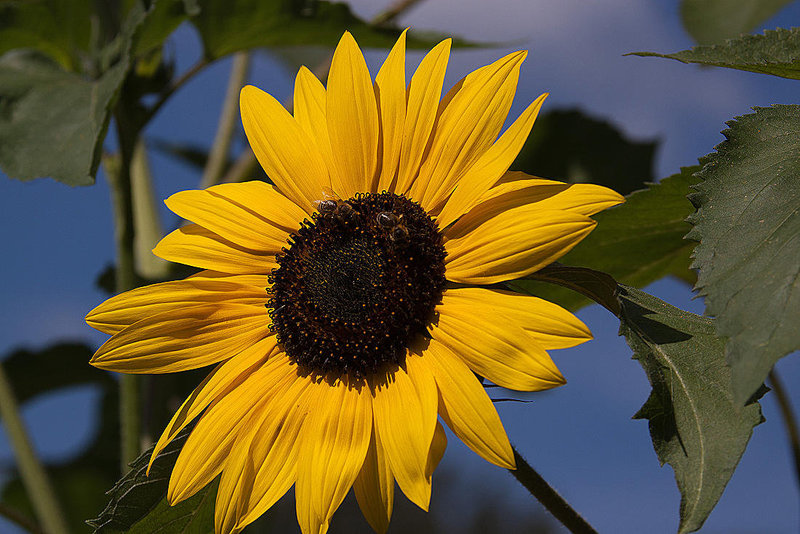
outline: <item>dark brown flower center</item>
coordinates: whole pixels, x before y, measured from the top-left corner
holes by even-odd
[[[286,352],[305,372],[322,375],[344,375],[359,379],[403,362],[410,341],[425,331],[441,298],[445,283],[444,268],[445,249],[436,224],[419,205],[402,196],[386,192],[378,194],[360,194],[346,201],[326,200],[320,202],[317,213],[290,237],[290,246],[277,256],[279,267],[272,272],[269,306],[274,329]]]

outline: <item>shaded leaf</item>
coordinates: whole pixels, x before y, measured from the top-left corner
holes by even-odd
[[[347,4],[322,0],[199,0],[200,12],[192,21],[200,33],[207,57],[212,60],[237,51],[260,47],[283,46],[310,46],[319,45],[332,47],[336,44],[345,30],[351,31],[362,47],[390,48],[394,43],[402,30],[391,28],[374,27],[354,15]],[[428,46],[442,40],[440,36],[411,34],[408,39],[409,48]],[[466,42],[458,41],[458,45],[465,46]]]
[[[35,50],[50,57],[62,67],[70,71],[80,71],[81,57],[89,53],[91,2],[76,2],[72,0],[50,0],[48,1],[6,2],[0,3],[0,54],[16,48],[25,48]]]
[[[171,507],[165,499],[161,500],[154,509],[131,527],[126,533],[130,534],[153,534],[157,533],[182,534],[214,534],[214,520],[215,502],[218,480],[216,480],[189,499]]]
[[[672,466],[681,496],[679,533],[691,532],[699,529],[715,506],[743,454],[755,426],[763,421],[759,404],[754,402],[742,408],[734,400],[731,388],[731,372],[725,361],[723,341],[717,337],[712,319],[685,312],[634,288],[620,286],[619,299],[621,307],[620,331],[634,352],[634,358],[641,363],[653,388],[645,404],[634,417],[648,419],[651,436],[659,460]]]
[[[800,28],[770,30],[758,35],[745,35],[722,44],[697,46],[691,49],[669,54],[663,54],[651,52],[637,52],[629,54],[644,57],[658,57],[672,59],[687,63],[696,63],[704,65],[723,67],[771,75],[793,79],[800,79]]]
[[[86,522],[98,533],[125,531],[135,528],[137,532],[158,532],[154,525],[161,524],[189,525],[193,528],[197,527],[191,516],[207,517],[206,508],[211,500],[212,518],[215,490],[211,485],[205,488],[192,498],[182,502],[172,508],[167,505],[165,499],[169,477],[178,455],[193,426],[189,425],[157,456],[150,471],[150,476],[146,475],[147,467],[153,448],[145,452],[131,464],[131,470],[107,492],[112,498],[99,516]],[[213,523],[210,530],[169,530],[169,532],[200,532],[213,531]]]
[[[758,389],[777,360],[800,347],[800,186],[800,105],[778,105],[768,108],[755,108],[755,113],[735,118],[723,133],[727,139],[716,147],[716,151],[703,159],[702,179],[692,200],[698,209],[691,219],[694,227],[687,237],[700,241],[695,249],[693,266],[699,269],[697,288],[706,298],[707,314],[716,317],[718,333],[728,339],[726,347],[728,361],[732,367],[734,391],[738,402],[743,403]]]
[[[510,168],[522,171],[532,175],[561,180],[573,183],[594,183],[609,187],[622,194],[626,194],[641,188],[647,182],[653,181],[653,158],[656,146],[656,142],[640,142],[628,140],[613,124],[589,116],[578,110],[555,110],[540,116],[523,148]]]
[[[528,276],[530,280],[539,280],[564,287],[591,299],[600,304],[617,316],[621,313],[617,296],[617,282],[607,273],[581,267],[572,267],[558,263],[554,263]]]
[[[111,385],[116,383],[110,375],[89,365],[93,351],[84,343],[67,342],[55,344],[42,350],[35,351],[20,349],[13,352],[3,361],[3,366],[13,386],[16,398],[21,404],[42,393],[48,393],[61,388],[91,383]]]
[[[680,6],[681,19],[685,28],[695,41],[701,44],[720,43],[724,40],[736,37],[743,33],[748,33],[773,16],[793,0],[682,0]]]
[[[695,280],[694,273],[689,270],[691,252],[696,243],[682,238],[692,228],[685,220],[693,211],[693,207],[687,196],[691,191],[690,187],[701,180],[693,175],[700,166],[682,168],[681,173],[669,177],[656,184],[650,184],[647,189],[630,194],[624,204],[594,215],[599,224],[592,233],[559,261],[566,265],[587,267],[610,275],[620,282],[637,287],[642,287],[666,276],[676,276],[692,284]],[[554,301],[573,311],[590,302],[579,294],[533,279],[511,282],[514,288]]]
[[[13,178],[25,180],[48,176],[70,185],[92,185],[99,164],[103,143],[113,108],[131,64],[130,52],[133,35],[144,19],[145,13],[139,8],[131,11],[120,38],[109,44],[105,57],[116,56],[116,61],[94,80],[66,71],[44,56],[30,52],[11,51],[0,58],[0,165],[6,174]]]

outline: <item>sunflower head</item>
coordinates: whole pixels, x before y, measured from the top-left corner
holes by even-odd
[[[203,269],[187,279],[143,287],[111,298],[88,314],[88,324],[112,336],[91,359],[96,367],[131,373],[161,373],[216,366],[174,415],[155,447],[153,458],[191,421],[198,420],[178,458],[169,481],[168,500],[174,504],[188,498],[221,474],[214,519],[218,533],[238,532],[261,515],[294,485],[298,520],[304,534],[321,534],[351,486],[369,523],[379,532],[386,531],[393,506],[395,482],[410,500],[427,510],[433,472],[447,446],[442,422],[479,455],[498,466],[514,468],[514,456],[500,420],[477,375],[508,389],[531,391],[557,387],[565,381],[546,351],[578,345],[592,337],[583,323],[556,304],[502,289],[498,284],[525,276],[562,257],[596,226],[590,215],[621,202],[621,196],[603,187],[545,180],[507,171],[525,141],[546,95],[539,97],[502,133],[526,52],[515,52],[469,74],[441,97],[451,41],[439,43],[423,59],[407,84],[405,72],[405,31],[372,81],[354,37],[345,32],[333,56],[327,87],[303,67],[296,79],[292,115],[268,93],[247,85],[240,94],[242,121],[253,151],[273,184],[255,181],[177,193],[167,200],[168,207],[191,223],[167,235],[153,251],[162,258]]]

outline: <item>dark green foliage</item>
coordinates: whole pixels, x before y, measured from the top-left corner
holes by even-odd
[[[791,0],[682,0],[680,4],[680,14],[685,28],[695,41],[702,44],[720,43],[724,40],[736,37],[743,33],[748,33],[775,14],[782,8],[791,2]]]
[[[694,273],[689,270],[690,255],[695,243],[682,238],[692,228],[685,220],[693,211],[693,206],[686,197],[691,191],[690,187],[700,180],[693,175],[700,166],[682,168],[680,173],[669,177],[656,184],[650,184],[648,188],[629,195],[624,204],[595,215],[598,225],[592,233],[559,261],[565,265],[588,267],[612,276],[621,283],[641,287],[666,276],[676,276],[692,284],[695,280]],[[588,300],[573,292],[548,284],[537,282],[535,276],[529,280],[512,282],[515,289],[526,291],[556,302],[573,310],[588,304]]]
[[[685,312],[634,288],[619,286],[620,331],[634,352],[634,358],[641,363],[653,388],[650,396],[634,418],[648,419],[654,447],[662,464],[669,463],[673,468],[681,496],[679,533],[692,532],[700,528],[716,504],[743,454],[754,427],[763,421],[759,405],[754,402],[742,408],[734,399],[731,389],[731,372],[725,361],[723,342],[717,336],[712,319]]]
[[[627,194],[654,180],[652,168],[656,143],[631,141],[610,123],[590,117],[577,110],[556,110],[545,114],[537,119],[536,125],[511,168],[544,178],[550,178],[575,183],[594,183],[609,187],[622,194]]]
[[[800,28],[769,30],[760,35],[745,35],[721,44],[697,46],[691,49],[669,54],[663,54],[651,52],[637,52],[630,54],[645,57],[651,56],[678,60],[684,63],[697,63],[703,65],[716,66],[772,75],[792,79],[800,79]]]
[[[695,249],[693,266],[699,269],[698,289],[706,298],[707,313],[715,318],[719,335],[728,339],[726,346],[727,357],[732,368],[735,397],[741,405],[758,389],[777,360],[800,347],[800,188],[800,105],[778,105],[768,108],[755,108],[755,113],[735,118],[723,133],[727,139],[716,147],[716,151],[703,159],[704,166],[699,176],[703,179],[692,199],[698,209],[691,221],[695,226],[687,237],[700,241]]]

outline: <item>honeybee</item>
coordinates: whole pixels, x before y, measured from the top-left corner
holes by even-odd
[[[346,222],[354,217],[355,211],[351,204],[341,199],[334,193],[332,189],[328,187],[323,187],[323,199],[315,202],[318,211],[323,215],[330,215],[342,222]]]
[[[379,212],[376,217],[376,221],[379,226],[388,230],[390,239],[394,242],[402,244],[408,240],[409,234],[408,230],[402,221],[403,215],[398,216],[394,213],[384,211],[386,212]]]

